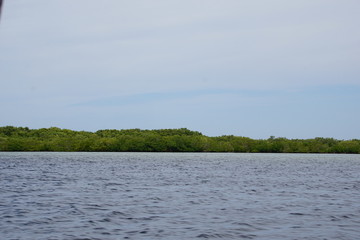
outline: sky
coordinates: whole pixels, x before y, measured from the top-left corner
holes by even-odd
[[[187,128],[211,136],[232,135],[263,139],[273,136],[293,139],[298,138],[331,137],[339,139],[360,139],[360,0],[303,0],[299,1],[279,0],[151,0],[99,0],[5,0],[0,25],[0,126],[20,126],[32,128],[58,127],[75,130],[96,131],[100,129],[148,129]]]

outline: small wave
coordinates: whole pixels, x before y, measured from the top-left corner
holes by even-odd
[[[222,238],[231,239],[235,239],[233,238],[240,239],[238,238],[247,239],[253,239],[257,236],[256,235],[248,234],[250,235],[242,234],[235,236],[232,234],[220,234],[216,233],[212,234],[203,233],[198,235],[197,234],[196,238],[200,238],[211,239],[215,238],[224,239]]]
[[[301,216],[305,215],[305,214],[297,212],[292,212],[294,213],[289,213],[290,215]]]
[[[110,216],[124,216],[127,215],[123,212],[119,211],[113,211],[109,214],[107,215]]]

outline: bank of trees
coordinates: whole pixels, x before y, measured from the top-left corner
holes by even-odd
[[[331,138],[297,139],[291,139],[270,137],[269,139],[251,139],[246,137],[232,136],[208,137],[196,131],[191,131],[185,128],[177,129],[145,130],[136,129],[120,130],[100,130],[96,132],[75,131],[53,127],[49,128],[35,129],[30,129],[26,127],[20,127],[6,126],[0,128],[0,151],[66,151],[135,152],[259,152],[284,153],[360,153],[360,140],[356,139],[352,140],[338,140]]]

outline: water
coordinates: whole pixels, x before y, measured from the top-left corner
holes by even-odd
[[[142,153],[0,153],[0,239],[100,239],[104,240],[123,239],[300,239],[360,239],[360,155],[272,154]]]

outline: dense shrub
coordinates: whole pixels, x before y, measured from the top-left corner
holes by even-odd
[[[35,129],[30,129],[26,127],[20,127],[6,126],[0,128],[0,151],[89,151],[138,152],[252,152],[295,153],[360,153],[360,140],[355,139],[351,140],[338,140],[331,138],[299,139],[291,139],[270,137],[269,139],[261,139],[257,140],[233,135],[216,137],[207,137],[196,131],[192,131],[185,128],[175,129],[145,130],[138,129],[116,130],[100,130],[96,132],[75,131],[53,127],[49,128]]]

